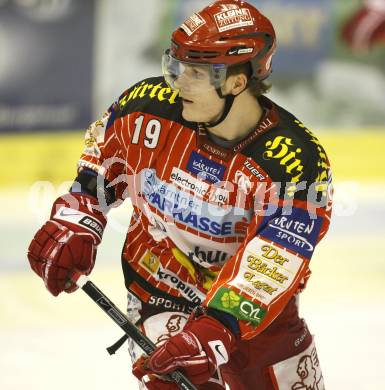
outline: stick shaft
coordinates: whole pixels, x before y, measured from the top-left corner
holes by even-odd
[[[79,287],[106,313],[122,330],[148,354],[152,353],[156,348],[155,344],[146,336],[133,324],[128,319],[124,313],[119,309],[115,305],[93,282],[83,275],[75,273],[71,279]],[[196,388],[180,371],[176,370],[169,374],[169,376],[182,390],[196,390]]]

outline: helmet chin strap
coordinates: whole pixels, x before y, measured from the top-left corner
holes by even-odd
[[[221,99],[225,99],[225,106],[222,114],[219,119],[213,122],[204,123],[204,126],[208,128],[217,126],[219,124],[223,121],[224,121],[231,109],[235,98],[236,96],[232,94],[229,94],[225,96],[222,93],[221,88],[216,88],[216,91],[218,95]]]

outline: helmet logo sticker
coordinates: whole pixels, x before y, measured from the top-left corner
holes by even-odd
[[[245,8],[239,8],[237,9],[233,9],[215,14],[214,16],[217,27],[219,32],[223,32],[231,29],[238,28],[246,26],[251,26],[254,24],[250,13],[249,9]]]
[[[250,53],[253,51],[253,48],[245,48],[243,47],[239,48],[235,47],[228,50],[227,55],[238,55]]]
[[[234,4],[225,4],[220,5],[220,6],[223,12],[224,11],[228,11],[234,9],[238,9],[239,7],[238,5]]]
[[[190,36],[199,28],[207,22],[198,14],[194,13],[194,14],[184,21],[184,22],[180,27],[185,31],[188,36]]]

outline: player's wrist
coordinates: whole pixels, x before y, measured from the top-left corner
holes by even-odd
[[[236,337],[240,334],[240,331],[238,319],[234,316],[228,313],[212,308],[208,307],[206,310],[206,314],[211,317],[215,318],[218,321],[224,326]]]

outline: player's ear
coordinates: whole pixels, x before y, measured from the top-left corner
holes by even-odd
[[[228,92],[236,96],[237,95],[246,89],[247,85],[247,77],[244,73],[240,73],[235,75],[231,75],[227,81],[229,82],[229,90]]]

